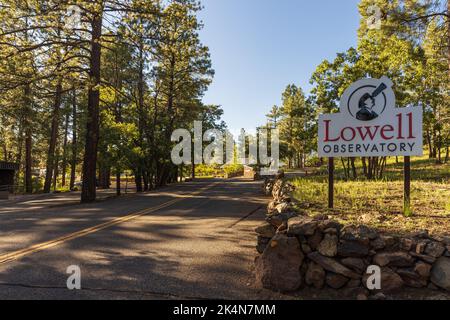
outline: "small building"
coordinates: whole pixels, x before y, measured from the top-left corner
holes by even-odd
[[[15,172],[20,169],[19,168],[19,164],[15,163],[0,161],[0,199],[8,199],[8,197],[9,193],[13,191],[14,183]]]

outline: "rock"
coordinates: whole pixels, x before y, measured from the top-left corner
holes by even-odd
[[[302,279],[304,279],[308,268],[308,263],[304,262],[301,267],[300,270],[300,274],[301,272]]]
[[[381,301],[386,300],[386,296],[383,293],[379,292],[374,295],[370,296],[369,300]]]
[[[349,279],[339,274],[331,273],[327,273],[326,278],[326,284],[332,288],[337,289],[339,289],[345,286],[349,280]]]
[[[346,288],[342,290],[342,295],[346,297],[350,297],[354,299],[361,300],[367,300],[368,294],[369,294],[368,290],[362,287],[355,287],[353,288]]]
[[[335,235],[327,234],[326,233],[324,238],[320,243],[317,248],[318,252],[324,256],[331,257],[335,257],[337,254],[337,249],[338,237]]]
[[[306,254],[311,253],[312,251],[311,247],[307,244],[301,244],[302,251]]]
[[[428,264],[421,261],[417,262],[414,268],[414,271],[420,276],[425,279],[427,279],[429,278],[432,266],[429,264]]]
[[[386,248],[390,248],[395,246],[397,243],[397,238],[396,238],[392,236],[384,235],[380,235],[380,239],[381,237],[385,243],[386,247]]]
[[[318,229],[316,229],[313,236],[308,237],[308,239],[307,241],[312,250],[316,250],[323,238],[323,236],[322,232]]]
[[[277,209],[276,208],[278,204],[278,202],[276,201],[272,201],[268,203],[267,211],[268,215],[272,215],[277,213]]]
[[[450,237],[448,236],[443,236],[441,240],[442,243],[447,246],[450,247]]]
[[[436,258],[434,257],[423,254],[418,254],[414,252],[409,252],[410,255],[416,258],[418,258],[428,263],[433,264],[436,260]]]
[[[406,251],[414,251],[415,249],[416,244],[415,241],[409,238],[403,238],[401,239],[400,240],[400,249]]]
[[[411,237],[421,239],[429,239],[429,234],[428,230],[421,230],[417,232],[416,232],[411,235]]]
[[[450,246],[448,246],[450,245],[446,246],[446,251],[444,255],[447,257],[450,257]]]
[[[389,268],[382,268],[381,271],[381,276],[380,280],[381,284],[381,292],[392,292],[397,291],[403,287],[404,283],[401,277],[391,269]],[[371,275],[365,275],[363,279],[363,285],[367,287],[367,281],[370,276]]]
[[[344,257],[364,257],[368,255],[369,253],[369,248],[367,244],[361,243],[357,241],[344,241],[338,245],[338,255]]]
[[[384,268],[386,269],[382,269],[381,276],[381,288],[382,292],[392,292],[396,291],[400,289],[404,286],[404,283],[402,279],[399,275],[388,268]]]
[[[335,260],[331,258],[323,256],[319,253],[317,252],[313,252],[309,254],[308,253],[308,258],[313,261],[322,266],[325,270],[340,274],[349,278],[354,279],[360,279],[361,277],[360,275],[349,269],[341,264]]]
[[[318,225],[318,222],[309,217],[305,217],[301,216],[302,217],[296,217],[289,219],[288,224],[288,234],[291,235],[299,235],[310,236],[314,235]]]
[[[402,279],[407,286],[417,288],[421,288],[427,286],[427,281],[424,279],[420,277],[420,275],[415,272],[412,268],[407,268],[409,269],[399,269],[397,270],[397,274],[399,274]]]
[[[373,259],[374,264],[375,264],[381,267],[388,266],[402,267],[406,267],[413,266],[414,264],[414,260],[411,255],[405,252],[399,251],[395,252],[386,252],[378,253]]]
[[[338,235],[338,230],[334,228],[329,228],[323,231],[323,232],[327,234],[336,235]]]
[[[291,218],[295,217],[297,215],[293,212],[287,212],[289,213],[278,214],[266,217],[266,221],[271,224],[276,228],[279,228],[283,223],[287,223],[287,221]]]
[[[361,301],[367,301],[368,299],[368,298],[367,294],[361,293],[359,293],[356,298],[356,300]]]
[[[272,238],[275,234],[275,230],[274,226],[268,223],[264,223],[259,226],[255,228],[255,232],[259,235],[258,236],[266,238]]]
[[[443,301],[447,301],[448,303],[449,297],[449,296],[445,294],[441,294],[443,293],[435,295],[429,296],[428,296],[423,300],[430,300]]]
[[[263,253],[271,239],[259,236],[258,235],[257,241],[257,245],[256,250],[257,248],[258,253],[262,254]]]
[[[276,231],[277,234],[282,233],[287,233],[287,223],[288,222],[284,221],[283,222],[278,228]]]
[[[277,179],[274,184],[273,188],[272,189],[272,196],[275,201],[282,202],[290,202],[290,196],[289,196],[295,189],[295,187],[291,184],[281,179]]]
[[[440,257],[433,266],[431,270],[431,279],[432,283],[439,287],[448,291],[450,291],[450,258],[444,257]]]
[[[386,244],[383,238],[381,236],[370,242],[370,246],[375,250],[380,250],[385,248],[386,246]]]
[[[283,224],[284,220],[282,215],[271,215],[273,216],[269,216],[265,219],[266,221],[267,222],[273,226],[278,229],[282,224]]]
[[[279,215],[280,214],[286,213],[292,211],[292,208],[290,204],[291,203],[283,202],[279,204],[275,208]]]
[[[261,284],[264,288],[284,292],[295,291],[302,285],[302,278],[300,272],[300,268],[305,257],[301,251],[299,241],[295,238],[291,238],[280,234],[273,237],[263,254],[257,258],[255,270],[257,282]]]
[[[363,259],[357,258],[346,258],[341,260],[341,263],[346,266],[352,269],[361,274],[362,273],[366,270],[366,265]]]
[[[370,240],[373,240],[377,238],[378,236],[378,235],[377,231],[373,229],[363,225],[362,225],[358,227],[359,236],[362,237],[366,237]]]
[[[428,289],[437,291],[441,289],[435,285],[431,282],[430,282],[427,287]]]
[[[362,225],[358,226],[348,226],[344,227],[341,231],[341,240],[356,241],[368,245],[370,241],[370,240],[374,240],[378,237],[378,233],[374,230],[366,226]]]
[[[354,279],[350,279],[347,283],[346,287],[349,288],[357,288],[361,286],[361,280]]]
[[[416,245],[415,252],[418,254],[423,254],[425,251],[427,245],[429,241],[425,240],[420,240]]]
[[[272,193],[273,186],[275,182],[275,180],[274,179],[270,179],[266,178],[263,185],[263,192],[266,196],[270,196]]]
[[[319,227],[319,229],[322,231],[324,231],[331,228],[336,229],[338,233],[339,233],[342,228],[342,225],[339,223],[335,221],[331,220],[327,220],[320,222]]]
[[[305,276],[305,281],[308,286],[313,286],[318,289],[319,289],[323,288],[325,281],[325,270],[319,265],[311,261],[308,265],[308,269]]]
[[[439,242],[432,242],[428,243],[425,249],[425,254],[433,257],[438,258],[442,256],[446,250],[443,244]]]

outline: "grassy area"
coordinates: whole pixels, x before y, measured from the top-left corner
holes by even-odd
[[[423,158],[412,158],[411,202],[414,215],[409,218],[402,215],[403,199],[403,163],[396,163],[395,159],[390,159],[383,180],[375,181],[358,180],[354,181],[344,181],[342,168],[337,168],[335,188],[335,210],[329,212],[337,220],[345,224],[366,224],[384,230],[401,234],[426,229],[431,233],[444,234],[450,234],[450,164],[437,165],[434,160]],[[320,175],[294,179],[294,184],[298,187],[294,197],[300,202],[300,208],[308,210],[311,214],[320,213],[327,209],[327,177],[324,173]],[[321,172],[325,171],[321,167]]]

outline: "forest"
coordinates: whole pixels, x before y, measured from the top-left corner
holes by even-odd
[[[201,97],[211,82],[214,74],[208,48],[200,42],[198,32],[202,27],[196,16],[201,7],[197,1],[187,0],[161,1],[157,0],[55,1],[25,0],[0,0],[0,160],[19,163],[21,168],[17,173],[15,189],[26,193],[41,192],[48,193],[60,187],[74,191],[81,180],[82,202],[90,202],[96,199],[96,187],[109,187],[113,176],[119,194],[122,174],[126,171],[134,176],[137,192],[145,191],[177,180],[184,168],[173,165],[170,160],[171,133],[176,128],[191,128],[194,120],[204,121],[204,128],[225,129],[220,119],[223,112],[219,106],[202,104]]]

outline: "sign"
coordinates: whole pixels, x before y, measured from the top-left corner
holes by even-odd
[[[422,123],[423,119],[422,108],[418,107],[397,108],[395,102],[395,95],[392,87],[393,83],[389,78],[383,77],[379,79],[363,79],[352,84],[343,94],[340,101],[340,112],[333,114],[324,114],[319,116],[318,151],[319,157],[347,157],[370,156],[423,156],[423,146]]]

